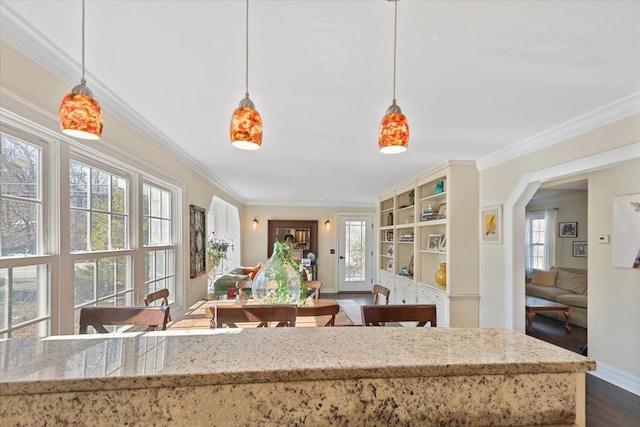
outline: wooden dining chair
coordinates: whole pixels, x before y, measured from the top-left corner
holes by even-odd
[[[136,307],[128,307],[89,307],[81,308],[80,312],[79,333],[83,335],[87,333],[88,326],[92,326],[98,333],[110,333],[104,326],[117,325],[146,326],[146,331],[152,331],[159,327],[163,330],[166,330],[166,326],[169,319],[170,306]]]
[[[322,287],[322,283],[319,281],[315,281],[311,280],[313,281],[306,281],[305,283],[305,287],[306,285],[308,291],[307,298],[311,298],[315,300],[319,299],[320,297],[320,288]]]
[[[156,306],[158,305],[153,303],[160,300],[159,306],[169,306],[169,302],[168,300],[169,294],[169,290],[165,288],[151,293],[145,296],[144,300],[145,306]],[[171,321],[171,317],[169,314],[168,321]]]
[[[312,306],[310,301],[307,306],[301,306],[297,308],[297,317],[302,317],[311,316],[315,317],[324,316],[331,316],[328,320],[323,326],[326,327],[335,325],[336,315],[340,312],[340,307],[338,303],[332,304],[319,304],[322,303],[328,302],[328,300],[322,300]]]
[[[405,305],[364,305],[361,307],[362,315],[362,322],[363,326],[383,326],[388,322],[417,322],[417,327],[424,327],[428,322],[432,327],[436,327],[436,304],[407,304]]]
[[[291,327],[295,326],[296,316],[296,306],[292,305],[243,305],[206,307],[207,314],[212,315],[213,319],[212,323],[216,328],[220,328],[226,325],[231,328],[238,328],[237,323],[258,323],[257,327],[268,327],[270,322],[278,322],[275,327]]]
[[[238,298],[241,299],[249,299],[251,296],[251,292],[253,282],[251,281],[239,281],[236,283],[236,287],[238,290]],[[248,288],[249,292],[246,292]]]
[[[381,304],[379,296],[381,295],[385,297],[386,304],[387,306],[389,303],[390,293],[390,289],[381,285],[377,284],[373,286],[373,291],[374,295],[373,304],[376,305]]]

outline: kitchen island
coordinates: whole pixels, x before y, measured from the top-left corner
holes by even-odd
[[[335,327],[331,328],[289,328],[227,329],[52,337],[44,339],[13,339],[0,341],[0,418],[2,425],[149,425],[439,425],[585,425],[585,371],[595,369],[595,361],[513,331],[497,329]]]

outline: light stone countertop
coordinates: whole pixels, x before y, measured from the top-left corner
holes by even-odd
[[[25,338],[0,341],[0,395],[76,391],[276,382],[362,378],[374,378],[583,372],[596,369],[595,361],[574,353],[511,330],[467,328],[351,327],[335,328],[291,328],[223,329],[51,337],[43,339]]]

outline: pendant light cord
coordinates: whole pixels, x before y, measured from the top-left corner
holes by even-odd
[[[249,70],[249,39],[248,41],[249,33],[249,0],[246,0],[246,35],[245,33],[246,39],[246,70],[245,77],[246,75],[245,87],[245,92],[247,98],[249,96],[248,92]]]
[[[393,102],[395,105],[396,99],[396,57],[397,35],[397,6],[398,0],[395,0],[394,3],[395,3],[394,22],[394,51],[393,74]]]
[[[81,82],[83,85],[86,83],[85,78],[85,0],[82,0],[82,77]]]

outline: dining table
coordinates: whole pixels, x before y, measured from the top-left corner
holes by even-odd
[[[324,327],[332,316],[328,315],[317,315],[318,310],[330,307],[336,307],[337,311],[333,326],[361,326],[360,306],[353,300],[345,299],[307,299],[304,303],[297,306],[296,327]],[[264,304],[261,300],[247,299],[217,299],[215,300],[201,300],[192,305],[181,319],[169,324],[167,329],[184,329],[215,328],[215,323],[212,314],[216,306],[232,306],[239,307],[250,305]],[[239,324],[238,327],[251,327],[247,324]]]

